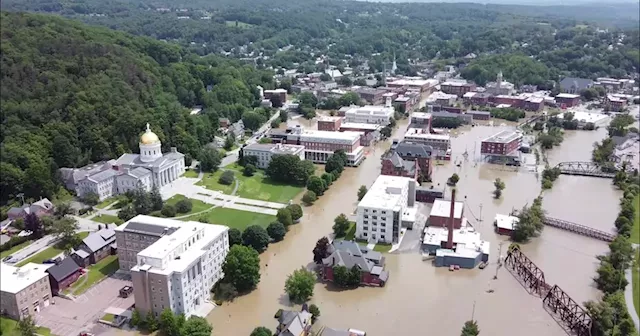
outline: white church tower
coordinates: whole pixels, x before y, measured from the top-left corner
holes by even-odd
[[[161,143],[157,135],[153,132],[150,129],[149,123],[147,123],[145,133],[141,136],[139,145],[140,151],[140,160],[146,163],[155,161],[163,156],[161,149]]]

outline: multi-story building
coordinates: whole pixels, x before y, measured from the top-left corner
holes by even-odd
[[[388,125],[395,112],[390,100],[386,106],[375,106],[371,105],[367,106],[351,106],[345,113],[345,122],[378,124],[384,126]]]
[[[469,83],[465,80],[449,80],[439,85],[440,89],[443,93],[455,95],[461,97],[467,93],[475,90],[476,86],[472,83]]]
[[[451,201],[448,200],[436,199],[433,203],[429,218],[428,219],[428,225],[436,227],[448,227],[450,223],[451,217]],[[464,206],[463,202],[455,202],[454,208],[454,212],[453,225],[454,229],[460,229],[462,225],[463,214],[464,210]]]
[[[451,144],[450,135],[446,134],[439,134],[431,133],[427,130],[415,128],[409,128],[405,134],[404,138],[406,141],[428,145],[436,149],[443,151],[447,151],[451,149]]]
[[[360,144],[363,146],[369,146],[376,141],[380,140],[380,133],[382,126],[376,124],[358,123],[353,123],[345,122],[340,125],[339,131],[344,132],[344,131],[353,132],[357,132],[362,134],[360,138]]]
[[[413,78],[408,77],[399,79],[387,82],[387,86],[393,88],[414,89],[423,94],[428,94],[432,92],[434,86],[438,85],[438,80],[431,79]]]
[[[410,114],[410,116],[409,127],[413,128],[424,129],[431,131],[432,129],[432,116],[430,113],[418,112],[414,112]]]
[[[577,94],[561,93],[557,95],[556,94],[555,99],[556,103],[559,105],[566,107],[566,108],[576,106],[580,104],[580,95]]]
[[[522,144],[523,137],[521,133],[517,131],[512,131],[506,130],[498,133],[488,138],[484,139],[481,143],[481,154],[486,155],[508,155],[518,150]]]
[[[122,225],[128,226],[132,224],[147,231],[164,232],[162,236],[136,254],[136,263],[130,270],[132,279],[136,308],[143,314],[153,313],[157,316],[166,308],[177,314],[205,316],[215,306],[209,301],[211,288],[223,277],[222,265],[229,249],[228,227],[220,225],[206,224],[192,221],[184,222],[176,220],[139,215]],[[124,234],[128,234],[125,226]],[[145,236],[135,233],[139,237]]]
[[[627,101],[626,99],[612,95],[608,94],[605,99],[605,106],[607,107],[609,111],[620,112],[626,107]]]
[[[244,157],[251,156],[255,156],[257,159],[257,168],[266,169],[274,155],[282,155],[289,154],[298,156],[301,160],[305,159],[305,146],[276,143],[277,144],[263,144],[256,143],[249,145],[242,148],[243,154]]]
[[[48,273],[44,272],[52,265],[30,263],[18,268],[0,262],[0,313],[13,319],[18,320],[28,316],[32,316],[50,304],[51,296],[51,291]]]
[[[436,104],[442,106],[453,106],[458,97],[458,95],[445,93],[441,91],[437,91],[429,95],[429,96],[426,101],[427,104]]]
[[[384,101],[384,97],[383,95],[387,92],[384,90],[373,88],[365,87],[361,87],[354,90],[355,92],[359,94],[362,99],[373,105],[382,104]]]
[[[404,160],[410,161],[415,160],[420,168],[418,173],[422,178],[422,180],[430,180],[432,175],[433,166],[431,161],[433,157],[437,157],[439,151],[434,150],[431,146],[423,144],[404,141],[393,144],[391,151],[396,153]],[[443,151],[440,155],[445,155]]]
[[[342,149],[347,155],[349,165],[356,166],[360,164],[364,158],[364,147],[360,144],[361,132],[350,132],[348,131],[340,132],[309,130],[303,130],[301,127],[297,126],[287,130],[284,134],[280,131],[275,132],[268,135],[273,139],[278,139],[288,144],[302,145],[305,149],[305,159],[318,163],[325,163],[330,156],[337,150]]]
[[[278,96],[280,100],[280,101],[283,105],[287,100],[287,90],[283,89],[277,89],[273,90],[265,90],[263,91],[264,99],[269,100],[271,100],[273,96]]]
[[[499,72],[497,76],[496,82],[490,82],[486,84],[486,92],[493,95],[513,95],[515,92],[515,84],[503,80],[502,72]]]
[[[479,111],[471,110],[464,113],[467,115],[471,115],[473,120],[490,120],[491,116],[490,112],[488,111]]]
[[[464,102],[467,104],[484,106],[488,104],[490,99],[492,96],[491,94],[483,92],[468,92],[463,95]]]
[[[399,176],[408,177],[418,180],[420,173],[420,167],[417,163],[417,158],[412,160],[405,160],[401,158],[397,152],[392,151],[382,156],[381,171],[381,175]]]
[[[318,118],[318,120],[317,129],[321,131],[338,131],[340,128],[342,121],[343,117],[327,116],[323,116]]]
[[[412,178],[397,176],[380,175],[369,189],[364,197],[359,203],[357,208],[356,233],[357,238],[373,242],[392,243],[398,243],[401,226],[412,226],[415,221],[416,212],[413,208],[415,204],[416,180]]]

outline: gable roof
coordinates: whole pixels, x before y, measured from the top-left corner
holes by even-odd
[[[91,252],[95,252],[106,246],[111,244],[111,243],[115,242],[115,232],[113,229],[105,228],[91,234],[84,239],[83,238],[83,242]]]
[[[309,312],[303,311],[299,312],[291,311],[283,311],[278,320],[281,325],[284,325],[284,327],[280,329],[279,336],[295,336],[302,335],[308,325],[310,325],[310,320],[312,316]]]
[[[427,145],[403,141],[396,146],[395,151],[397,153],[402,157],[430,158],[433,151],[433,147]]]
[[[590,79],[582,78],[566,77],[559,82],[560,86],[563,90],[567,91],[572,89],[573,88],[578,91],[580,91],[588,88],[593,85],[593,81]]]
[[[337,265],[344,266],[349,269],[355,266],[365,271],[370,272],[376,264],[372,261],[380,262],[382,259],[382,254],[378,252],[369,250],[368,248],[360,246],[358,243],[352,241],[340,240],[335,240],[331,245],[330,252],[331,250],[331,255],[323,260],[323,265],[332,267]]]
[[[80,268],[72,258],[65,258],[61,263],[53,266],[46,270],[50,275],[53,278],[58,282],[62,281],[73,274],[80,269]]]

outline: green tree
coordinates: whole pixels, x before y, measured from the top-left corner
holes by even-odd
[[[311,304],[309,307],[309,313],[313,314],[312,315],[312,321],[314,324],[318,317],[319,318],[321,314],[320,310],[318,306],[314,304]]]
[[[301,303],[306,301],[310,299],[313,295],[314,286],[316,281],[316,274],[303,268],[300,268],[289,275],[285,283],[285,290],[289,297],[292,302]]]
[[[514,227],[512,238],[515,242],[526,242],[532,237],[538,236],[544,228],[544,213],[541,207],[542,198],[539,197],[534,200],[534,204],[530,207],[522,207],[524,208],[518,212],[518,220]]]
[[[326,190],[326,186],[324,180],[317,176],[313,175],[308,178],[307,183],[307,189],[314,192],[315,194],[319,196],[323,195],[325,190]]]
[[[18,322],[18,332],[19,330],[21,336],[33,336],[37,335],[37,329],[33,320],[30,316],[26,316]]]
[[[333,267],[333,280],[336,285],[342,287],[348,287],[349,285],[350,271],[345,266],[339,265]]]
[[[317,98],[315,96],[312,92],[306,91],[301,93],[298,96],[298,102],[301,107],[311,107],[315,108],[318,102]]]
[[[325,172],[325,173],[322,174],[321,177],[325,182],[325,184],[327,187],[330,186],[333,182],[333,175]]]
[[[285,227],[286,228],[293,224],[293,220],[291,212],[287,207],[279,209],[278,210],[276,216],[278,222],[282,223]]]
[[[159,329],[158,328],[158,322],[156,318],[152,312],[150,312],[146,314],[144,322],[144,329],[145,329],[149,332],[154,332]]]
[[[164,335],[169,336],[181,336],[180,329],[177,323],[176,317],[172,311],[168,308],[165,308],[162,312],[159,318],[159,329]]]
[[[286,110],[281,110],[279,113],[279,118],[280,122],[287,122],[288,118],[288,114]]]
[[[262,326],[261,327],[257,327],[251,332],[250,336],[272,336],[273,334],[270,329]]]
[[[31,238],[37,239],[41,238],[44,234],[44,228],[42,222],[38,216],[34,213],[28,213],[24,220],[25,229],[32,232]]]
[[[224,149],[228,151],[232,150],[232,149],[235,144],[235,140],[232,135],[234,133],[230,133],[225,139],[225,141],[223,147]]]
[[[84,203],[90,206],[94,206],[98,204],[100,202],[98,194],[97,194],[93,192],[90,192],[83,195],[82,200]]]
[[[260,282],[260,259],[257,251],[253,248],[240,245],[233,245],[230,249],[224,262],[222,268],[225,275],[224,281],[230,283],[240,292],[245,292],[254,288]]]
[[[228,232],[229,241],[229,245],[230,247],[237,244],[242,244],[242,234],[238,229],[234,228],[230,228]]]
[[[175,217],[177,212],[175,207],[173,205],[167,204],[162,208],[161,213],[162,215],[166,217]]]
[[[178,201],[175,206],[176,212],[184,214],[189,213],[192,209],[192,201],[189,199],[185,198]]]
[[[454,173],[450,178],[449,176],[448,182],[451,186],[455,186],[459,181],[459,177],[458,174]]]
[[[256,251],[261,252],[269,245],[270,238],[266,230],[262,227],[258,225],[253,225],[246,228],[242,234],[243,243],[248,246],[253,247]]]
[[[585,303],[585,308],[591,317],[592,323],[591,335],[596,336],[625,335],[636,335],[635,327],[632,319],[627,309],[623,291],[618,291],[613,294],[605,295],[600,302],[590,301]]]
[[[498,199],[501,197],[502,191],[503,190],[505,189],[505,184],[500,178],[496,178],[495,182],[494,180],[494,185],[495,189],[493,193],[495,198]]]
[[[238,291],[233,284],[225,282],[218,282],[214,287],[214,297],[216,300],[231,301],[238,295]]]
[[[299,185],[305,185],[308,178],[315,173],[315,166],[310,161],[304,160],[300,160],[299,156],[288,154],[284,155],[277,155],[272,158],[265,172],[268,177],[276,182],[289,183]]]
[[[310,205],[312,205],[317,199],[317,198],[316,194],[312,191],[308,190],[309,191],[306,191],[302,198],[302,200],[305,204]]]
[[[199,316],[191,315],[185,322],[181,333],[182,335],[197,336],[210,336],[212,332],[213,328],[207,321],[207,320]]]
[[[359,201],[363,199],[367,192],[367,187],[363,185],[361,185],[359,189],[357,194],[358,200]]]
[[[297,222],[302,218],[303,214],[303,210],[300,204],[291,204],[286,207],[289,212],[290,212],[293,223]]]
[[[249,112],[245,112],[242,116],[242,120],[245,128],[254,131],[258,130],[265,122],[266,120],[264,116],[258,113],[251,111],[247,111]]]
[[[361,100],[359,94],[355,92],[351,91],[349,91],[341,96],[338,100],[341,106],[359,105]]]
[[[276,221],[269,224],[266,230],[268,234],[273,240],[277,242],[283,240],[287,232],[285,225],[278,221]]]
[[[57,236],[60,240],[58,244],[65,250],[68,251],[80,245],[81,241],[76,232],[79,228],[77,221],[73,218],[69,217],[64,218],[60,219],[53,222],[51,233]]]
[[[151,206],[152,211],[157,211],[162,209],[163,207],[164,201],[163,203],[162,197],[159,190],[155,185],[150,192],[149,196],[151,201],[152,207]]]
[[[339,214],[334,220],[333,231],[336,237],[344,237],[350,226],[350,223],[348,219],[345,214]]]
[[[133,200],[132,204],[137,214],[144,214],[144,215],[148,214],[152,211],[153,207],[152,198],[151,200],[150,194],[142,190],[136,190],[133,194]]]
[[[246,164],[243,170],[243,175],[247,177],[250,177],[254,175],[257,170],[255,166],[252,164]]]
[[[129,324],[133,327],[139,326],[142,320],[140,313],[138,309],[133,309],[131,318],[129,322]]]
[[[480,329],[479,331],[478,325],[476,321],[470,320],[471,321],[466,321],[463,327],[461,334],[461,336],[476,336],[480,334]]]
[[[329,256],[328,251],[329,245],[330,245],[329,241],[327,237],[322,237],[317,241],[315,246],[312,252],[313,252],[314,256],[314,262],[317,264],[321,264],[323,259]]]
[[[234,176],[234,172],[230,170],[225,170],[220,176],[218,180],[219,183],[225,185],[229,185],[233,184],[235,178]]]
[[[131,205],[127,205],[118,211],[118,218],[124,221],[128,221],[137,215],[136,211],[135,210]]]
[[[217,171],[222,161],[222,155],[219,151],[214,148],[208,147],[203,148],[198,157],[200,168],[201,171],[206,172],[212,172]]]
[[[380,133],[383,137],[385,139],[391,137],[392,133],[392,129],[391,127],[387,125],[381,129]]]

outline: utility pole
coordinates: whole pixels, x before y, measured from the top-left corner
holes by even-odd
[[[474,321],[474,317],[475,311],[476,302],[474,299],[472,311],[471,321]]]
[[[480,227],[482,224],[482,211],[483,205],[484,204],[480,203],[479,208],[480,208],[479,219]]]
[[[498,277],[498,272],[502,265],[502,260],[501,262],[502,257],[501,253],[503,244],[504,244],[504,241],[501,241],[499,245],[498,257],[496,269],[496,272],[493,279],[496,280]]]

